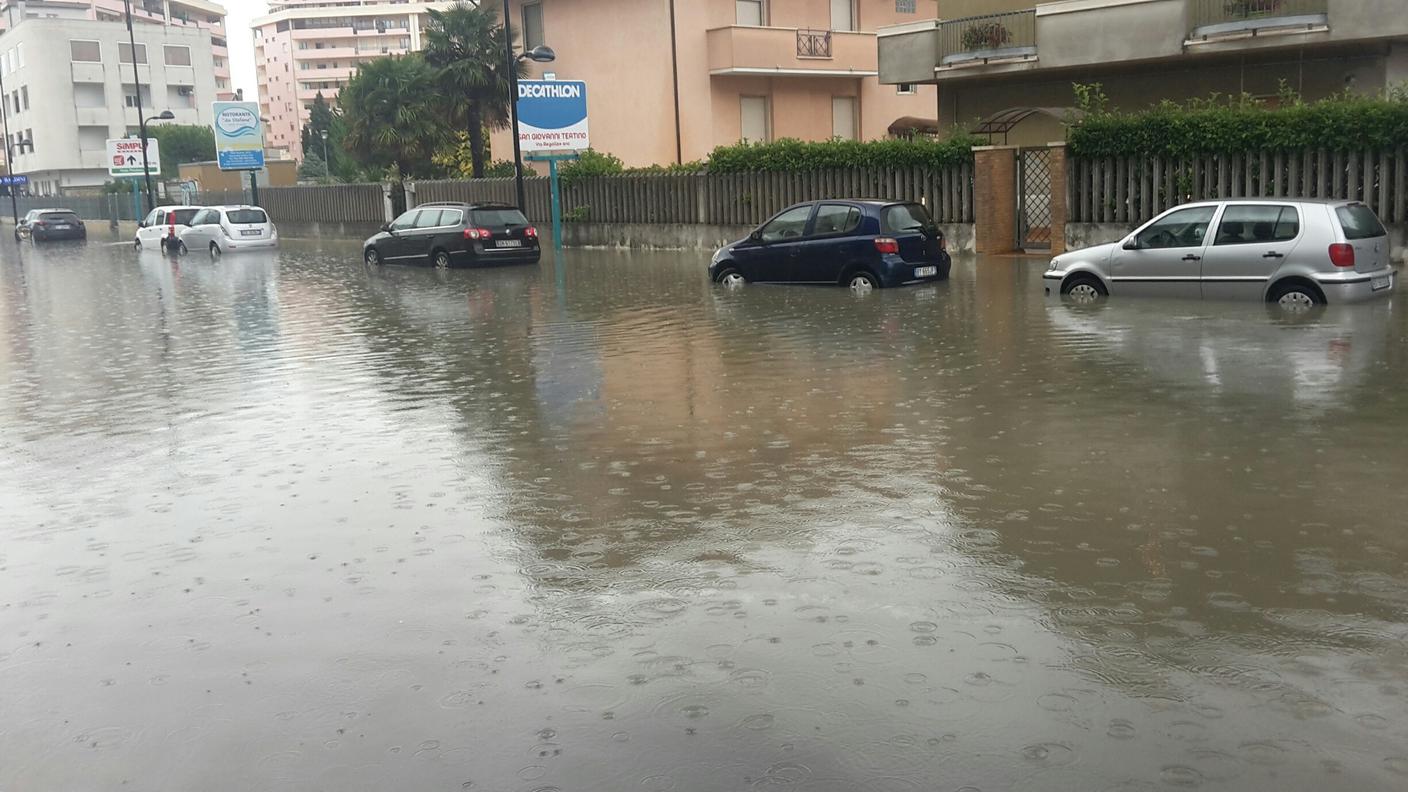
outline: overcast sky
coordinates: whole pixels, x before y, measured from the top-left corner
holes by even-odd
[[[246,100],[254,101],[257,97],[257,90],[253,58],[253,44],[249,24],[251,20],[267,12],[267,3],[263,0],[218,0],[227,10],[227,27],[233,88],[243,89]]]

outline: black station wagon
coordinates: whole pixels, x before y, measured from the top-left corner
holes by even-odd
[[[541,257],[537,230],[516,207],[503,204],[479,203],[426,203],[407,211],[364,243],[364,262],[373,266],[385,263],[432,263],[441,269],[456,266],[537,263]]]

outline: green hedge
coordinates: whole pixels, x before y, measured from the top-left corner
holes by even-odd
[[[942,141],[898,139],[868,142],[846,141],[807,142],[786,139],[764,144],[742,144],[715,148],[707,161],[707,170],[712,173],[787,171],[791,172],[859,168],[944,167],[972,161],[972,146],[982,143],[978,139],[964,136]]]
[[[1278,108],[1269,107],[1248,97],[1203,99],[1181,104],[1166,102],[1140,112],[1107,112],[1098,86],[1077,86],[1078,103],[1084,103],[1087,115],[1069,128],[1068,140],[1072,155],[1084,157],[1152,155],[1176,157],[1217,153],[1221,154],[1325,148],[1335,150],[1381,149],[1408,145],[1408,101],[1342,95],[1309,103],[1284,95]]]

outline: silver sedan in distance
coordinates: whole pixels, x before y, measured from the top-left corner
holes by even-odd
[[[1231,199],[1185,204],[1166,211],[1119,241],[1062,254],[1053,258],[1042,278],[1046,294],[1088,303],[1110,296],[1153,296],[1264,301],[1295,311],[1329,304],[1352,303],[1387,296],[1395,287],[1397,274],[1390,262],[1390,239],[1371,208],[1354,201],[1279,198],[1275,199]]]

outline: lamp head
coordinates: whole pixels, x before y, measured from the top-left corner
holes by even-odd
[[[555,52],[551,47],[544,45],[540,45],[525,53],[524,57],[529,60],[540,63],[547,63],[555,61],[556,57]]]
[[[173,120],[175,117],[174,113],[170,109],[165,110],[156,117],[159,120]]]

